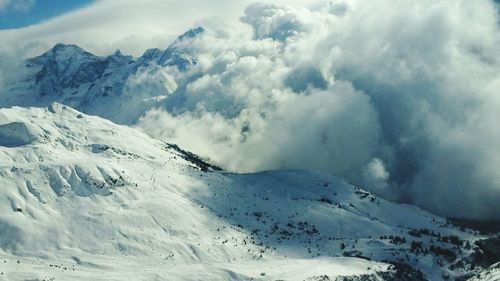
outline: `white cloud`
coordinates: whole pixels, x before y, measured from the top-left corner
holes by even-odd
[[[148,2],[104,0],[83,9],[36,26],[14,31],[0,32],[0,40],[15,45],[35,40],[27,50],[32,50],[60,41],[77,44],[101,54],[112,52],[116,48],[138,55],[147,48],[166,46],[172,35],[181,33],[191,26],[201,23],[209,30],[206,34],[184,46],[198,58],[198,64],[188,72],[181,73],[172,68],[157,69],[131,77],[125,94],[136,99],[127,104],[126,113],[147,111],[137,124],[144,130],[154,136],[175,142],[232,170],[243,171],[284,168],[325,170],[365,186],[386,197],[414,203],[446,215],[498,218],[498,203],[500,199],[500,177],[496,170],[500,163],[500,135],[496,123],[500,118],[500,99],[497,93],[500,83],[500,48],[499,15],[493,2],[486,0],[468,1],[424,0],[416,2],[380,0],[338,0],[322,5],[316,3],[305,6],[299,3],[250,5],[245,11],[246,1],[220,1],[215,4],[192,0],[172,3],[152,0]],[[142,100],[153,106],[145,106]]]
[[[321,169],[347,178],[355,183],[362,184],[387,197],[412,202],[446,215],[485,217],[498,216],[496,203],[500,198],[500,178],[494,170],[500,161],[500,153],[495,152],[500,140],[493,122],[500,119],[500,101],[494,91],[500,80],[498,14],[493,3],[488,1],[449,1],[398,2],[381,0],[371,2],[341,1],[316,9],[284,5],[257,4],[248,7],[236,27],[209,34],[188,47],[200,58],[199,78],[175,78],[186,83],[185,103],[168,109],[150,111],[138,124],[149,133],[181,144],[232,170],[245,171],[282,168]],[[191,73],[188,77],[199,77]]]
[[[128,0],[100,0],[90,5],[69,13],[48,20],[42,23],[20,29],[0,31],[0,41],[8,45],[17,46],[33,41],[43,44],[47,48],[61,42],[77,44],[90,51],[100,54],[109,54],[120,48],[125,53],[138,56],[146,49],[152,47],[164,48],[179,34],[196,25],[202,25],[206,27],[237,19],[251,0],[219,0],[215,1],[195,0],[178,1],[170,0],[146,0],[142,1]],[[33,0],[0,0],[8,7],[19,7],[35,1]],[[298,2],[315,3],[319,1],[287,0],[291,3]]]
[[[389,173],[386,168],[382,160],[378,158],[373,158],[365,167],[363,171],[363,175],[365,182],[369,183],[375,188],[382,189],[387,187],[389,178]]]

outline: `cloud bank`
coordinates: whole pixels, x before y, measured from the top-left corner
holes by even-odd
[[[246,172],[267,169],[304,169],[323,170],[346,178],[390,199],[413,203],[444,215],[489,218],[500,218],[500,176],[496,171],[500,163],[500,133],[497,123],[500,118],[500,98],[498,94],[500,83],[500,41],[498,8],[492,1],[421,1],[417,2],[376,0],[372,1],[335,1],[321,7],[307,8],[295,5],[255,4],[248,6],[237,24],[214,31],[184,46],[199,58],[199,65],[186,74],[170,73],[178,88],[165,100],[164,105],[148,112],[139,122],[139,126],[154,136],[179,143],[231,170]]]
[[[39,54],[58,43],[75,44],[98,55],[108,55],[119,49],[125,53],[139,56],[148,48],[165,48],[178,35],[195,25],[202,25],[207,28],[226,22],[237,20],[243,10],[253,0],[215,0],[211,1],[199,0],[187,0],[183,1],[171,0],[100,0],[82,8],[29,27],[9,30],[0,30],[0,41],[5,46],[10,46],[16,48],[28,43],[41,45],[39,49],[33,49],[29,55]],[[16,8],[28,7],[36,0],[0,0],[0,8]],[[323,0],[284,0],[287,2],[310,6]],[[263,1],[273,2],[272,0]]]
[[[79,44],[93,51],[107,53],[117,46],[138,56],[148,47],[164,47],[170,32],[182,33],[190,24],[203,23],[207,30],[203,35],[183,42],[181,47],[198,59],[198,64],[185,73],[171,67],[144,70],[129,78],[124,95],[134,100],[128,104],[131,111],[143,100],[155,100],[154,106],[146,111],[136,125],[150,135],[176,143],[203,156],[232,171],[247,172],[269,169],[295,169],[322,170],[345,178],[389,199],[412,203],[446,216],[500,219],[500,174],[496,171],[500,164],[500,131],[497,124],[500,119],[500,51],[499,12],[497,4],[489,0],[466,1],[424,0],[416,2],[380,0],[369,1],[342,0],[304,5],[299,2],[284,4],[262,3],[248,5],[245,1],[221,4],[231,16],[221,21],[206,14],[195,13],[175,28],[163,24],[172,21],[147,21],[147,17],[158,19],[159,15],[143,13],[136,0],[118,8],[116,1],[103,1],[77,12],[19,32],[0,33],[0,37],[29,42],[28,37],[37,34],[30,49],[57,40]],[[115,10],[117,15],[112,22],[106,13]],[[138,12],[132,18],[123,16],[134,9]],[[233,16],[242,6],[248,6],[239,16]],[[86,16],[95,16],[88,28]]]

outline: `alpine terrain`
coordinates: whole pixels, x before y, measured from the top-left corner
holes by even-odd
[[[413,206],[388,202],[341,179],[320,172],[286,171],[271,171],[252,174],[234,174],[223,171],[175,145],[155,140],[131,128],[117,125],[98,117],[86,115],[61,104],[54,103],[48,107],[36,108],[13,107],[0,110],[0,248],[0,280],[303,280],[441,280],[471,276],[485,269],[484,276],[498,276],[498,265],[488,268],[498,257],[498,239],[452,225],[445,219]]]
[[[472,229],[461,221],[448,219],[411,205],[387,201],[345,180],[323,172],[291,170],[278,170],[244,174],[226,171],[177,145],[152,138],[133,127],[148,109],[163,107],[174,113],[181,113],[183,104],[190,102],[183,91],[198,60],[190,51],[188,44],[206,31],[200,27],[184,33],[165,50],[151,49],[138,58],[117,53],[104,57],[96,56],[75,45],[58,44],[42,55],[25,61],[22,81],[10,81],[0,103],[0,280],[376,280],[500,280],[500,238],[497,230]],[[184,78],[172,82],[169,77],[155,74],[166,68]],[[143,75],[155,79],[137,81]]]
[[[50,50],[40,56],[27,60],[22,70],[24,79],[14,82],[8,86],[7,94],[0,103],[1,107],[15,105],[30,106],[49,105],[53,102],[63,103],[84,112],[95,114],[120,123],[134,124],[146,110],[158,105],[168,97],[170,106],[178,106],[182,101],[181,93],[182,86],[174,86],[165,89],[163,77],[155,77],[150,81],[142,83],[128,83],[129,78],[154,73],[169,67],[172,71],[181,73],[186,71],[198,61],[181,46],[189,42],[205,31],[201,26],[187,32],[176,39],[166,50],[150,49],[137,59],[123,54],[118,50],[112,55],[105,57],[96,56],[75,45],[57,44]]]

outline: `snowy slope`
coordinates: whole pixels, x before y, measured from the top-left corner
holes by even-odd
[[[176,147],[161,143],[131,129],[114,125],[108,121],[84,115],[61,105],[54,105],[47,109],[1,109],[0,114],[0,133],[12,136],[8,142],[3,139],[0,148],[0,214],[0,241],[3,278],[7,280],[46,279],[53,277],[80,280],[124,280],[128,275],[133,280],[151,280],[157,278],[195,280],[238,280],[253,277],[270,278],[287,277],[288,266],[303,273],[288,275],[291,280],[298,280],[319,274],[350,275],[385,270],[388,266],[357,259],[335,258],[321,258],[313,260],[301,258],[290,260],[271,253],[262,258],[254,258],[264,248],[253,244],[242,245],[248,233],[199,205],[189,192],[209,187],[201,175],[209,168]],[[263,271],[267,277],[260,277]]]
[[[381,199],[338,178],[322,173],[295,171],[272,171],[253,174],[234,174],[221,171],[176,146],[155,140],[129,127],[119,126],[100,118],[83,114],[66,106],[54,104],[46,108],[26,108],[16,107],[0,110],[0,280],[111,280],[258,280],[329,280],[324,277],[363,275],[367,278],[383,278],[387,280],[419,280],[419,270],[430,280],[440,280],[447,276],[458,276],[479,271],[479,267],[472,269],[478,249],[474,242],[488,237],[469,231],[462,231],[450,225],[442,218],[412,206],[392,203]]]
[[[500,263],[497,263],[481,272],[475,276],[469,279],[468,281],[496,281],[500,280]]]

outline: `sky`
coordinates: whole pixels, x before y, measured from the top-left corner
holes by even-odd
[[[497,127],[500,116],[500,35],[498,6],[491,0],[430,0],[412,1],[396,0],[266,1],[256,4],[249,0],[194,0],[176,1],[154,0],[100,0],[30,26],[0,31],[0,96],[3,84],[17,77],[12,66],[22,58],[37,56],[59,42],[76,44],[98,55],[110,55],[117,49],[137,57],[149,48],[158,47],[164,49],[180,34],[193,27],[201,25],[208,31],[183,47],[197,58],[198,64],[190,71],[181,73],[171,68],[160,68],[131,75],[126,82],[124,97],[133,97],[124,113],[140,111],[140,119],[133,124],[153,136],[177,144],[202,156],[231,171],[248,172],[270,169],[294,169],[321,170],[347,179],[389,199],[415,204],[444,215],[489,218],[499,218],[498,205],[500,198],[500,132]],[[151,101],[159,102],[147,108]]]
[[[4,47],[12,47],[23,50],[25,56],[32,56],[58,43],[76,44],[88,50],[100,55],[112,53],[117,49],[131,55],[138,56],[148,48],[153,47],[165,48],[179,34],[192,27],[199,25],[207,27],[237,19],[242,15],[245,8],[253,0],[217,0],[213,1],[199,0],[188,0],[184,1],[170,0],[98,0],[94,1],[74,0],[14,0],[0,0],[0,6],[7,17],[4,21],[4,26],[17,26],[26,22],[40,22],[33,25],[17,29],[8,29],[0,30],[0,39]],[[303,3],[312,6],[323,0],[285,0],[281,2],[290,4]],[[269,2],[278,2],[280,1],[263,0]]]
[[[39,23],[54,17],[71,11],[92,3],[92,0],[0,0],[0,29],[4,29],[19,28]]]

